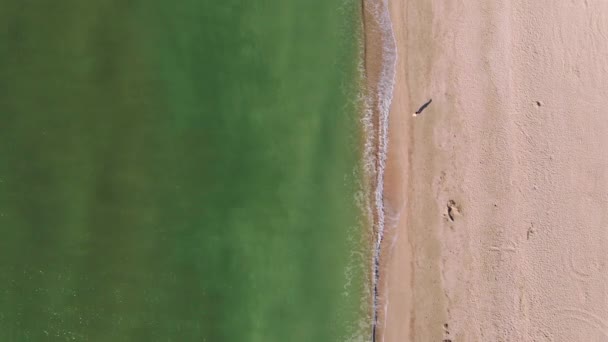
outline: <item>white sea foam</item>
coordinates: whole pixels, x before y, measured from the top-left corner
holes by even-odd
[[[362,115],[360,119],[364,137],[363,160],[364,181],[355,197],[356,204],[374,224],[370,228],[375,234],[373,238],[373,249],[371,255],[372,260],[364,261],[369,255],[369,251],[363,251],[351,254],[354,263],[371,261],[372,265],[365,292],[372,300],[372,310],[369,312],[369,302],[361,302],[361,311],[369,313],[365,319],[354,323],[350,330],[350,336],[345,337],[344,342],[359,342],[370,341],[369,328],[371,323],[373,332],[378,322],[378,296],[379,264],[386,220],[384,206],[384,174],[388,144],[388,122],[394,87],[397,57],[396,43],[388,6],[388,0],[362,0],[367,15],[366,19],[375,21],[374,26],[379,27],[380,31],[378,35],[381,40],[382,54],[381,68],[378,83],[370,87],[362,87],[357,103],[362,107]],[[364,82],[366,74],[364,58],[359,58],[359,70]],[[350,280],[345,283],[345,294],[349,293]],[[362,36],[360,50],[364,50],[365,38]],[[349,279],[350,268],[345,268],[345,276]],[[356,170],[355,179],[360,179]],[[371,336],[371,340],[375,340],[375,336]]]
[[[388,141],[388,126],[390,107],[394,90],[397,56],[396,43],[388,6],[388,0],[363,0],[368,19],[374,20],[381,31],[380,35],[382,50],[382,68],[380,72],[378,84],[373,87],[374,93],[368,92],[363,102],[365,106],[362,118],[362,124],[366,138],[364,149],[365,173],[372,180],[371,193],[372,202],[366,206],[369,217],[374,217],[374,224],[372,228],[375,233],[372,267],[372,294],[373,298],[372,317],[372,323],[374,332],[377,324],[379,266],[382,242],[385,231],[384,190],[384,178]]]

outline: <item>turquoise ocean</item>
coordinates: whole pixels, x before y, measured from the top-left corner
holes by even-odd
[[[354,0],[181,0],[64,0],[48,1],[0,0],[0,341],[163,341],[308,342],[369,340],[368,252],[364,211],[355,199],[361,197],[360,60],[361,4]]]

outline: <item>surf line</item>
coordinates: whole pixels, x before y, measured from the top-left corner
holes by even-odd
[[[397,57],[396,42],[389,11],[388,0],[362,0],[362,4],[364,19],[364,31],[366,18],[371,19],[380,29],[382,64],[377,83],[370,88],[373,92],[368,94],[368,104],[373,104],[363,118],[364,125],[368,128],[366,147],[367,158],[371,165],[368,173],[373,181],[373,201],[370,206],[373,218],[372,228],[376,234],[372,260],[372,331],[371,342],[377,341],[379,294],[380,264],[385,225],[384,200],[384,178],[387,152],[388,148],[388,122],[395,81]]]

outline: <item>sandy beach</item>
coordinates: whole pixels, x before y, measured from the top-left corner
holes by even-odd
[[[380,264],[377,341],[608,341],[608,252],[608,152],[601,148],[608,143],[608,61],[608,3],[600,1],[439,1],[389,0],[390,14],[398,56],[388,129],[388,142],[383,199],[385,227]],[[415,119],[411,114],[431,98],[433,102]]]

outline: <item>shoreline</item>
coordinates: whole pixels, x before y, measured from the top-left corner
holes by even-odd
[[[372,315],[371,319],[372,329],[372,341],[376,341],[378,325],[383,316],[379,309],[382,305],[381,293],[382,281],[382,257],[385,228],[384,194],[386,161],[388,147],[389,113],[393,95],[395,79],[395,71],[397,60],[396,42],[393,33],[388,0],[361,0],[362,10],[363,34],[364,55],[363,55],[365,86],[365,102],[362,122],[364,127],[365,143],[365,150],[364,154],[366,178],[371,181],[369,188],[369,210],[373,236],[372,266],[371,275]]]
[[[433,138],[440,119],[436,108],[444,105],[439,97],[418,117],[412,114],[414,110],[436,95],[431,72],[436,63],[434,54],[435,44],[433,40],[433,10],[429,4],[412,4],[414,12],[409,16],[407,0],[387,0],[382,2],[390,25],[384,33],[394,42],[393,85],[386,110],[377,122],[385,124],[383,144],[377,150],[381,160],[382,176],[377,179],[379,186],[376,190],[377,210],[382,216],[376,219],[374,228],[381,224],[382,230],[375,241],[374,271],[376,275],[374,305],[374,329],[373,340],[382,342],[410,340],[430,341],[451,339],[448,328],[448,299],[444,287],[445,275],[442,266],[442,240],[438,234],[441,222],[439,198],[431,194],[437,192],[435,184],[438,171],[446,161],[437,153]],[[366,54],[367,59],[372,66],[379,61],[386,62],[382,54],[370,57]],[[370,40],[380,40],[373,32],[365,36]],[[382,112],[378,106],[378,118]],[[408,50],[416,51],[411,56]]]

